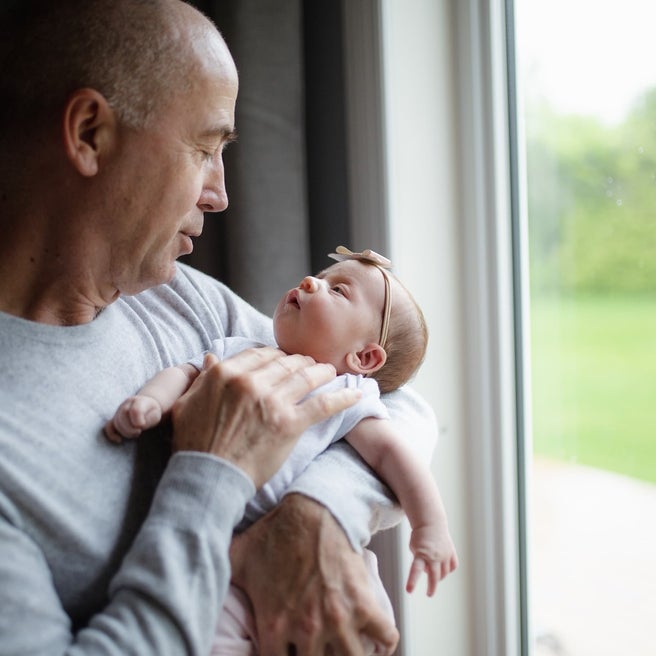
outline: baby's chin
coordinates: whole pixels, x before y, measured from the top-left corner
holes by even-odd
[[[288,355],[297,353],[298,351],[294,347],[295,345],[289,340],[285,338],[284,332],[276,329],[276,324],[274,319],[274,339],[277,346],[280,350],[284,351]]]

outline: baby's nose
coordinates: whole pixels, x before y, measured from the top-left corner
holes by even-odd
[[[303,291],[311,293],[316,292],[319,288],[319,283],[318,279],[312,276],[306,276],[301,282],[299,286]]]

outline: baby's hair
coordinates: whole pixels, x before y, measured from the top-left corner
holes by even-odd
[[[393,391],[409,381],[417,371],[424,359],[426,352],[428,340],[428,330],[423,312],[413,297],[404,285],[392,273],[386,272],[382,275],[389,275],[392,295],[390,320],[388,336],[385,345],[387,359],[383,367],[369,376],[378,382],[381,393]]]

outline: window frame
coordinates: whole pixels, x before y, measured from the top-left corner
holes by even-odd
[[[531,457],[525,427],[530,425],[527,338],[527,274],[522,186],[519,179],[523,164],[518,149],[520,130],[515,109],[511,0],[437,0],[413,0],[401,10],[413,13],[415,21],[448,19],[448,26],[432,24],[435,36],[450,40],[440,52],[439,70],[450,68],[452,80],[435,81],[435,71],[426,70],[417,74],[424,83],[412,89],[412,103],[436,103],[429,93],[437,94],[454,107],[448,125],[439,125],[440,118],[409,125],[429,142],[441,142],[440,167],[449,171],[441,193],[451,195],[454,216],[438,213],[441,228],[428,230],[406,209],[434,200],[434,191],[419,186],[399,189],[399,170],[408,158],[404,136],[400,131],[408,117],[389,104],[399,80],[383,65],[381,107],[383,127],[383,153],[375,136],[381,120],[377,115],[373,133],[361,112],[380,91],[377,85],[348,85],[347,114],[351,137],[364,125],[367,129],[348,148],[355,165],[384,157],[387,175],[362,176],[356,165],[349,171],[350,189],[376,201],[352,215],[354,234],[389,242],[393,260],[403,269],[404,279],[412,289],[422,288],[421,276],[449,271],[422,258],[397,244],[410,230],[422,231],[423,238],[455,234],[454,279],[439,278],[432,283],[435,308],[424,308],[450,326],[436,336],[452,340],[440,353],[454,347],[457,353],[447,365],[438,359],[438,371],[416,381],[416,388],[428,398],[444,392],[462,406],[453,412],[453,424],[440,426],[458,453],[440,467],[456,469],[454,490],[464,496],[450,524],[463,529],[457,540],[462,566],[453,578],[458,591],[445,589],[445,604],[462,604],[457,626],[449,624],[449,632],[458,632],[463,655],[516,656],[529,654],[530,635],[526,573],[527,460]],[[402,640],[398,654],[433,653],[449,641],[439,618],[431,623],[413,621],[418,602],[403,595],[405,538],[391,535],[379,553],[386,578],[397,586],[389,592],[396,603]],[[415,30],[398,25],[400,8],[391,0],[371,0],[345,19],[362,25],[363,14],[375,33],[380,28],[380,57],[394,60],[417,46]],[[360,80],[362,68],[348,69],[359,58],[346,56],[347,80]],[[345,29],[347,54],[358,48],[358,31]],[[415,160],[411,163],[418,168],[435,163]],[[443,611],[437,606],[426,606],[428,614]],[[379,234],[387,217],[389,234]],[[395,217],[403,215],[403,236]],[[445,132],[451,132],[452,143],[443,142]],[[438,449],[438,459],[444,459],[444,444]],[[445,304],[444,293],[457,298]]]
[[[528,272],[521,178],[522,163],[518,147],[521,130],[516,109],[512,0],[471,0],[456,3],[458,44],[461,163],[463,226],[464,306],[467,328],[466,349],[469,457],[467,467],[471,482],[471,552],[474,587],[473,601],[475,630],[473,652],[493,656],[511,656],[530,653],[530,634],[528,605],[526,529],[529,445],[527,429],[530,424],[529,390],[528,317]]]

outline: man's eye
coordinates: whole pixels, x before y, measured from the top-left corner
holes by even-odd
[[[207,161],[211,161],[222,154],[223,150],[222,146],[215,148],[210,145],[202,147],[198,147],[198,151],[203,160]]]

